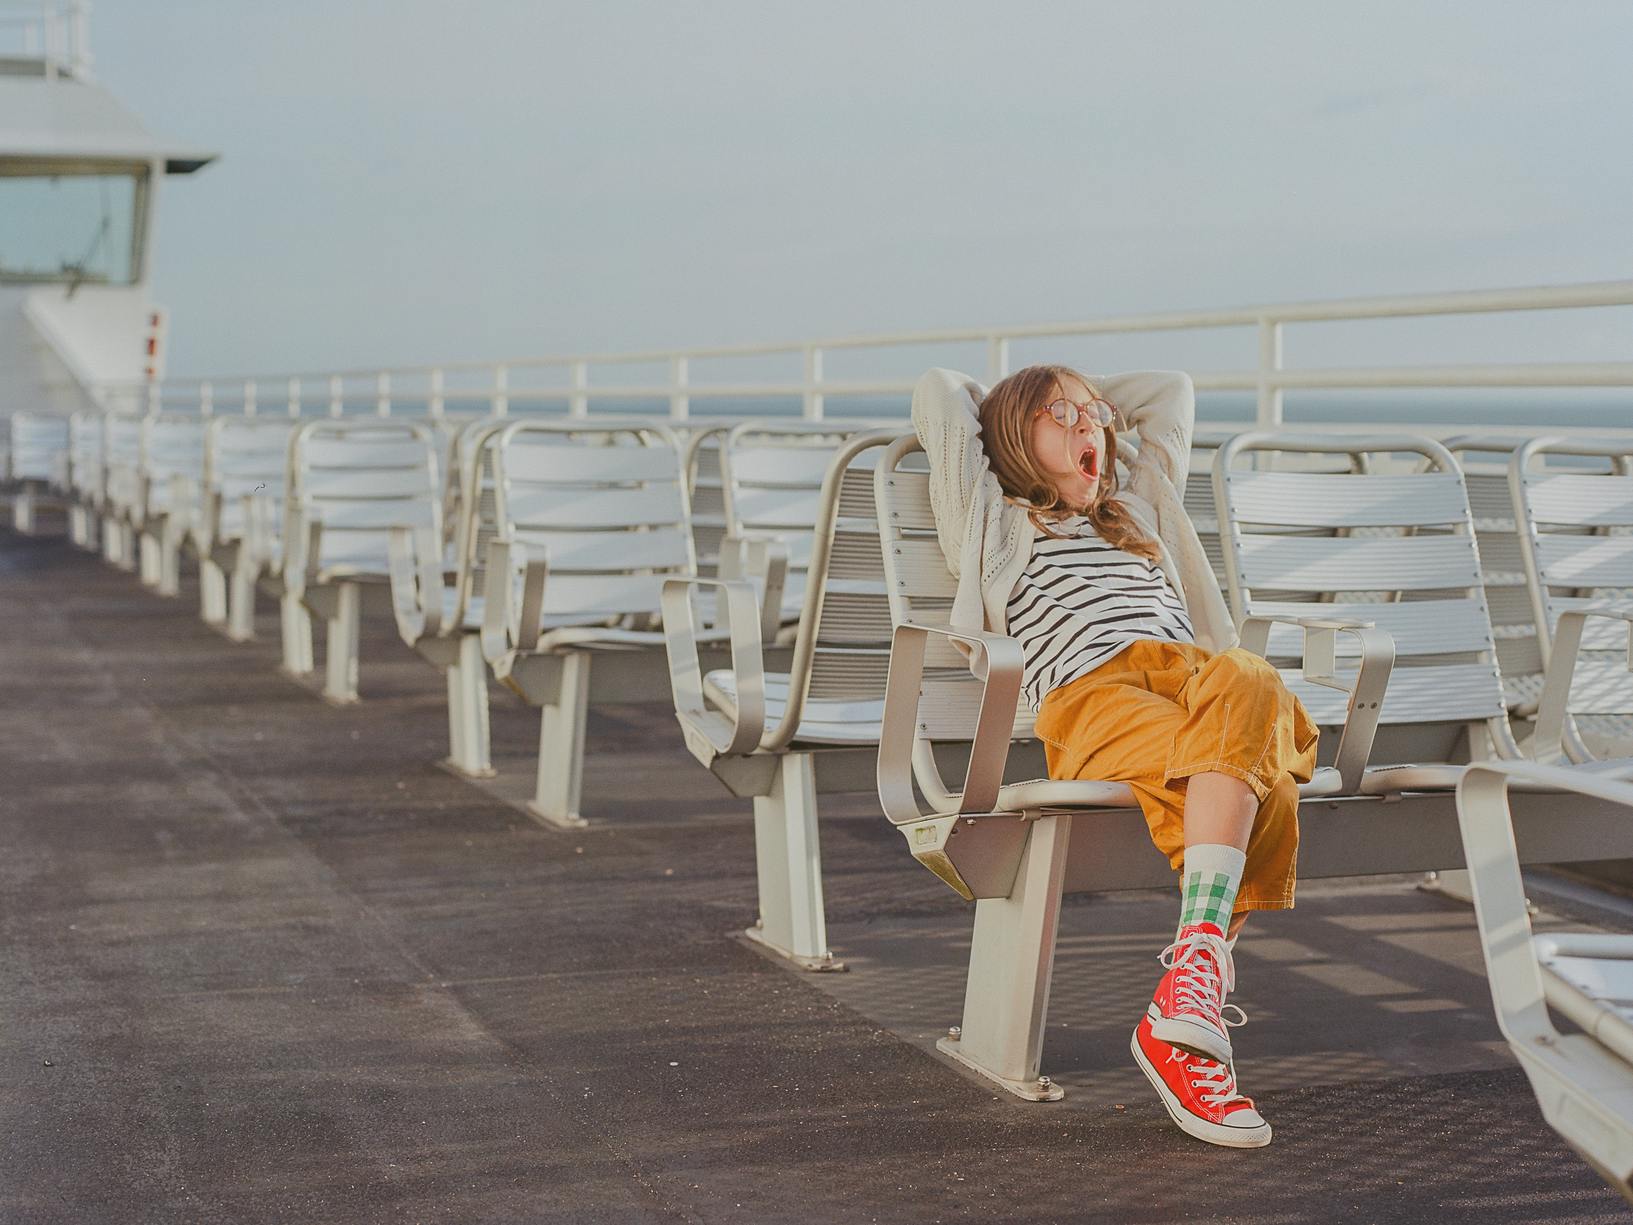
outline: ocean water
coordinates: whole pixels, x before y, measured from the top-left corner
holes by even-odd
[[[1287,424],[1404,424],[1547,429],[1553,427],[1633,429],[1633,389],[1595,389],[1531,390],[1497,389],[1486,391],[1450,390],[1288,393],[1283,404]],[[759,398],[693,396],[690,403],[691,418],[798,418],[803,410],[799,397]],[[829,396],[824,411],[829,419],[906,419],[909,405],[907,396]],[[1255,398],[1248,393],[1203,391],[1197,396],[1200,422],[1250,422],[1255,419]],[[667,418],[670,404],[666,398],[592,398],[591,412]],[[512,416],[566,414],[566,398],[512,391],[508,410]],[[446,396],[443,410],[450,415],[485,415],[491,406],[486,398]],[[418,397],[393,397],[392,413],[416,417],[428,413],[428,402]],[[376,411],[373,396],[359,396],[345,404],[346,415],[366,415]],[[326,412],[327,401],[305,405],[307,414]],[[236,405],[217,403],[217,411],[234,411]],[[264,405],[262,411],[278,411],[273,405]]]

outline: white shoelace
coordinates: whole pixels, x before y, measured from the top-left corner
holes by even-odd
[[[1201,1100],[1207,1105],[1217,1106],[1240,1102],[1251,1104],[1251,1100],[1237,1090],[1232,1068],[1228,1065],[1209,1060],[1185,1062],[1194,1058],[1176,1047],[1169,1056],[1169,1062],[1181,1062],[1191,1079],[1192,1087],[1200,1091]]]
[[[1198,1012],[1211,1021],[1216,1018],[1220,1027],[1239,1027],[1246,1022],[1245,1012],[1237,1006],[1224,1003],[1224,996],[1235,987],[1233,960],[1229,946],[1224,939],[1209,932],[1195,931],[1183,939],[1173,942],[1159,954],[1159,961],[1165,970],[1180,967],[1181,972],[1175,982],[1175,1001],[1180,1010]],[[1226,1015],[1227,1010],[1234,1012],[1234,1019]],[[1197,955],[1204,951],[1212,956]]]

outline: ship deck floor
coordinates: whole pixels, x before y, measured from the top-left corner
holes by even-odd
[[[884,1221],[1579,1222],[1624,1219],[1624,1204],[1547,1129],[1493,1022],[1469,909],[1395,878],[1310,885],[1295,912],[1257,918],[1240,950],[1238,1073],[1276,1129],[1274,1145],[1252,1153],[1208,1148],[1175,1131],[1128,1059],[1127,1033],[1153,983],[1174,900],[1150,893],[1072,899],[1064,913],[1044,1069],[1069,1088],[1061,1104],[1025,1105],[969,1079],[930,1051],[961,1007],[970,911],[907,856],[866,796],[827,800],[822,837],[832,941],[850,972],[815,976],[786,969],[728,934],[754,917],[754,864],[749,814],[685,754],[668,711],[630,707],[597,714],[591,727],[586,831],[556,834],[430,763],[446,748],[442,681],[377,622],[365,625],[362,705],[336,709],[278,672],[273,617],[256,644],[232,645],[199,622],[191,587],[169,602],[60,540],[0,535],[0,1000],[1,1219],[8,1221]],[[500,763],[524,772],[537,715],[496,690],[492,725]],[[1626,914],[1548,891],[1545,908],[1627,930]]]

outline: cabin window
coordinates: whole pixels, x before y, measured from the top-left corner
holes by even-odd
[[[150,170],[146,163],[0,159],[0,283],[49,283],[126,286],[135,283],[142,274],[142,239],[145,232]]]

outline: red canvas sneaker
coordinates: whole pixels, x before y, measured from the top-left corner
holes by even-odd
[[[1223,1002],[1234,985],[1234,969],[1231,954],[1222,930],[1210,921],[1184,927],[1158,958],[1167,970],[1153,997],[1153,1032],[1157,1039],[1196,1055],[1227,1064],[1233,1056],[1227,1027],[1241,1025],[1246,1017],[1238,1007]],[[1235,1015],[1227,1018],[1226,1009]]]
[[[1238,1093],[1232,1065],[1202,1058],[1156,1039],[1152,1033],[1156,1010],[1153,1004],[1134,1031],[1130,1046],[1135,1059],[1157,1092],[1171,1118],[1181,1130],[1200,1140],[1220,1146],[1251,1148],[1270,1144],[1272,1129],[1255,1108],[1252,1100]]]

